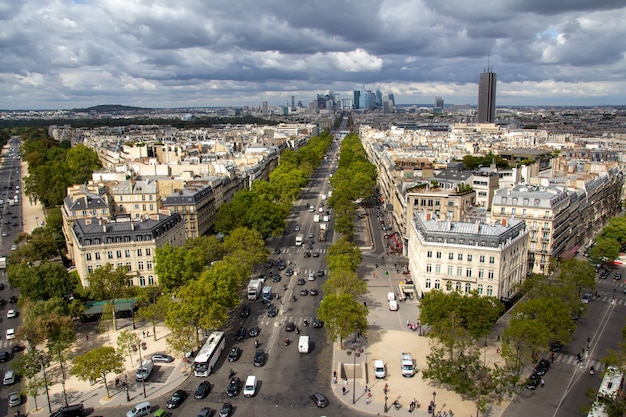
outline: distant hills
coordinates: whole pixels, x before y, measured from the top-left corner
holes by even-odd
[[[137,107],[121,105],[113,104],[106,104],[102,105],[99,105],[81,109],[71,109],[75,112],[104,113],[115,113],[120,112],[135,111],[148,110],[148,109]]]

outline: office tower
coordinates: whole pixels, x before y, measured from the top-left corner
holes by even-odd
[[[292,95],[291,98],[291,111],[295,111],[296,107],[295,106],[295,96]]]
[[[487,72],[481,73],[479,80],[478,103],[478,110],[477,119],[478,123],[493,123],[495,119],[496,95],[496,84],[497,78],[496,73],[492,72],[490,68],[487,68]]]
[[[435,98],[435,103],[434,107],[443,109],[444,105],[444,101],[442,97],[438,96],[436,97]]]
[[[262,104],[262,114],[264,115],[268,115],[269,111],[268,110],[268,101],[263,101]]]
[[[381,91],[380,90],[376,90],[375,95],[375,107],[377,108],[381,108],[382,106],[383,100],[383,96]]]
[[[391,103],[391,106],[394,107],[395,105],[395,100],[394,95],[393,93],[389,93],[388,98],[388,99]]]
[[[353,101],[354,109],[359,109],[360,103],[360,90],[354,90],[353,93]]]

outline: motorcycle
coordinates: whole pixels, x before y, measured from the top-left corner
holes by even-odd
[[[291,302],[295,302],[296,300],[296,299],[295,295],[293,295],[291,300],[293,301]]]
[[[283,290],[286,291],[288,287],[287,287],[286,283],[284,286],[283,284]]]
[[[259,343],[257,339],[255,339],[254,344],[255,348],[258,348]]]
[[[595,371],[593,366],[592,366],[589,371],[590,374],[593,375],[594,375]]]
[[[309,323],[307,319],[304,319],[303,322],[305,326],[306,327],[307,327]]]
[[[232,378],[235,374],[235,373],[231,368],[229,371],[228,377],[229,375],[229,378]]]
[[[299,334],[300,333],[300,329],[298,328],[296,328],[295,331],[296,334]]]
[[[402,407],[401,406],[399,402],[400,401],[395,400],[393,404],[395,409],[398,410]]]
[[[287,337],[284,341],[285,346],[288,346],[290,343],[290,341]]]

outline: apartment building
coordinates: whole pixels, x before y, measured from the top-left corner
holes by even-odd
[[[577,224],[570,221],[571,214],[570,205],[576,194],[574,190],[569,190],[563,186],[551,185],[546,179],[543,186],[535,185],[518,185],[510,189],[502,189],[497,191],[493,200],[492,215],[495,220],[513,217],[526,221],[529,232],[529,241],[528,270],[533,273],[546,274],[551,271],[551,263],[565,253],[567,246],[570,242],[571,226]]]
[[[112,209],[112,216],[126,215],[133,219],[137,219],[150,214],[157,213],[161,205],[159,190],[157,181],[151,179],[141,180],[131,179],[126,181],[114,181],[105,183],[106,187],[114,202]]]
[[[514,218],[504,218],[497,222],[487,223],[481,222],[441,221],[431,212],[416,212],[410,226],[408,257],[410,269],[418,296],[435,289],[448,292],[455,291],[462,293],[477,291],[480,295],[493,296],[505,301],[512,300],[518,290],[518,284],[522,283],[527,273],[527,256],[528,234],[524,220]]]
[[[177,212],[171,215],[155,214],[138,220],[126,218],[111,221],[94,217],[76,219],[73,223],[71,229],[71,235],[74,265],[84,287],[89,287],[89,274],[95,270],[107,264],[112,264],[115,268],[120,267],[126,268],[129,285],[144,286],[158,285],[158,278],[155,272],[155,250],[167,244],[176,247],[183,245],[186,239],[185,226],[182,218]]]
[[[165,198],[163,202],[163,206],[171,211],[181,215],[186,225],[186,237],[190,239],[202,236],[206,233],[214,226],[219,203],[224,200],[222,196],[223,191],[221,181],[196,180],[187,182],[184,187],[176,190]]]

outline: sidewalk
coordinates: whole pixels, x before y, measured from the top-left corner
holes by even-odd
[[[117,407],[125,411],[135,404],[144,400],[142,384],[135,379],[135,372],[140,363],[139,352],[133,352],[131,360],[128,353],[124,355],[124,364],[126,371],[130,401],[127,401],[125,388],[122,384],[116,385],[116,377],[120,382],[124,381],[124,374],[118,375],[107,375],[107,382],[111,397],[108,399],[102,379],[98,379],[95,384],[80,380],[70,374],[66,368],[66,393],[69,404],[82,403],[86,409],[99,409],[103,407]],[[185,364],[179,357],[172,363],[155,363],[153,373],[145,385],[147,399],[155,398],[172,391],[186,380],[191,373],[191,368],[189,364]],[[92,331],[96,324],[80,325],[77,331],[77,340],[72,351],[72,356],[84,353],[94,348],[107,345],[117,348],[117,336],[124,330],[132,329],[132,323],[127,319],[118,319],[118,330],[111,330],[106,333],[99,334]],[[143,324],[136,326],[135,332],[142,342],[146,342],[146,349],[141,351],[141,356],[143,360],[150,358],[154,353],[166,353],[166,337],[169,331],[164,325],[157,325],[157,336],[155,341],[151,325]],[[65,405],[62,389],[59,363],[54,362],[46,371],[48,381],[55,381],[55,385],[50,384],[49,391],[51,406],[53,411]],[[37,410],[32,397],[28,397],[27,404],[27,411],[34,414],[49,413],[45,390],[37,398]],[[143,331],[149,331],[149,336],[143,337]]]

